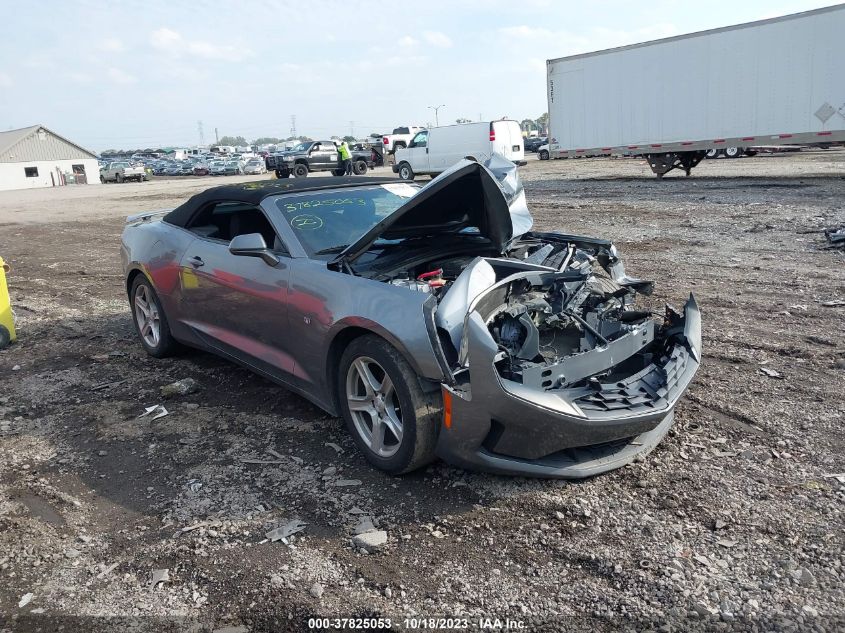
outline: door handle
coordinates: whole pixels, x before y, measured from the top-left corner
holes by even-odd
[[[204,263],[201,257],[197,256],[194,256],[190,258],[189,259],[190,264],[196,268],[203,266],[204,266]]]

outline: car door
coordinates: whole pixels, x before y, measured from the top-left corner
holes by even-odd
[[[291,260],[285,246],[260,208],[235,201],[221,201],[212,203],[203,208],[186,228],[197,236],[185,252],[180,263],[181,297],[183,320],[205,344],[284,381],[293,370],[288,333],[288,298]],[[228,247],[233,236],[260,232],[279,262],[271,266],[260,257],[232,255]]]
[[[430,161],[428,144],[429,132],[424,130],[417,133],[411,141],[408,147],[404,150],[400,150],[404,155],[399,156],[400,160],[404,160],[408,162],[415,173],[422,174],[430,172]]]
[[[337,148],[332,142],[322,141],[314,144],[310,152],[310,165],[313,170],[325,170],[331,168],[337,168],[338,164],[338,153]]]

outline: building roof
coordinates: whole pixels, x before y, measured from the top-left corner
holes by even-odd
[[[60,142],[51,149],[70,149],[66,145],[91,158],[97,158],[96,154],[59,135],[41,124],[14,130],[0,131],[0,162],[21,162],[37,160],[46,160],[64,158],[80,158],[80,156],[39,156],[32,143],[26,143],[27,140],[32,138],[42,131]],[[16,148],[22,153],[19,157],[12,150]]]

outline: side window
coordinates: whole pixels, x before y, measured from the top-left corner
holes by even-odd
[[[190,222],[186,227],[191,232],[202,238],[218,240],[224,243],[230,242],[235,236],[254,233],[261,234],[269,248],[280,253],[287,253],[285,246],[260,208],[240,202],[219,202],[211,203],[202,209]]]
[[[26,167],[24,168],[25,172],[25,177],[29,178],[32,177],[38,177],[38,168],[36,167]]]
[[[407,127],[400,127],[395,129],[393,133],[396,134],[409,134],[410,132],[409,128]]]
[[[427,147],[427,139],[428,135],[427,131],[423,131],[418,133],[413,139],[408,147]]]

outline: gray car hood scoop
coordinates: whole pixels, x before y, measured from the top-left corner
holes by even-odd
[[[525,204],[524,193],[516,175],[516,165],[502,157],[494,155],[486,166],[469,160],[462,160],[422,188],[402,205],[342,252],[334,261],[353,262],[370,248],[378,240],[390,240],[425,237],[432,238],[464,232],[487,238],[498,251],[503,252],[514,237],[529,230],[533,222]]]

